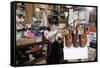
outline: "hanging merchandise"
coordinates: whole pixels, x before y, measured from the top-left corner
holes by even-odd
[[[31,23],[35,23],[37,21],[35,16],[34,18],[33,16],[32,20],[34,21]]]
[[[48,27],[48,23],[46,10],[45,9],[41,9],[40,16],[41,14],[41,22],[40,26],[43,26]]]
[[[69,14],[68,23],[70,27],[71,25],[74,26],[73,23],[74,25],[73,21],[74,23],[74,16],[73,18],[74,12],[73,14],[73,9],[69,9]]]
[[[79,13],[79,20],[86,20],[86,11],[84,10],[80,10]]]
[[[69,19],[71,19],[72,18],[73,20],[73,16],[74,12],[73,14],[73,9],[69,9]]]
[[[32,18],[32,25],[31,23],[32,30],[40,31],[39,30],[39,29],[41,22],[41,12],[39,7],[37,6],[35,6],[35,12],[33,17]]]
[[[78,15],[79,12],[78,11],[74,11],[74,15],[73,13],[74,17],[74,20],[77,20],[79,18]]]
[[[66,20],[68,16],[68,12],[64,12],[65,16]]]
[[[90,12],[88,11],[86,11],[86,19],[84,19],[88,22],[89,22]]]
[[[39,28],[40,22],[34,22],[36,23],[32,23],[31,28],[32,26],[32,30],[40,31],[39,30]]]
[[[23,4],[18,5],[20,4],[18,4],[16,10],[16,21],[17,23],[22,22],[26,21],[25,20],[26,15],[25,8],[20,6]]]
[[[39,13],[40,12],[40,8],[36,7],[35,10],[35,11]]]

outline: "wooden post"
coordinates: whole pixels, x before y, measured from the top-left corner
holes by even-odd
[[[26,16],[26,18],[25,23],[28,24],[32,23],[32,19],[33,15],[32,17],[33,13],[33,5],[30,3],[25,3]]]

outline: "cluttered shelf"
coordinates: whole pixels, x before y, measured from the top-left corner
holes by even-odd
[[[31,28],[23,29],[25,28],[21,29],[15,29],[18,31],[24,31],[28,29],[29,30],[31,30]]]
[[[24,64],[28,65],[26,64],[31,65],[36,64],[38,62],[44,59],[46,59],[46,56],[42,55],[42,56],[31,61],[28,61],[24,63]]]
[[[46,57],[45,55],[41,55],[41,57],[33,59],[33,60],[26,61],[26,62],[22,64],[18,64],[21,65],[31,65],[35,64],[39,61],[40,61],[47,58]],[[44,64],[45,64],[45,63],[44,62]]]
[[[33,42],[35,41],[32,39],[22,39],[20,40],[16,40],[16,45],[17,47],[24,46],[31,46],[41,44],[47,44],[49,42],[46,40],[41,41],[37,42]]]
[[[17,45],[16,53],[17,53],[17,57],[20,57],[20,58],[17,58],[18,61],[18,63],[17,63],[18,65],[31,65],[39,62],[38,61],[40,61],[43,59],[47,56],[44,54],[45,51],[44,51],[44,48],[46,43],[46,41],[40,41],[40,42],[33,42],[33,40],[32,39],[22,39],[20,42],[23,42],[22,44]],[[17,43],[19,40],[17,40]],[[29,40],[31,40],[30,43]],[[25,57],[27,57],[26,59]],[[20,64],[19,62],[21,62]],[[20,55],[20,54],[22,54]],[[21,58],[21,60],[20,59]],[[22,60],[22,59],[24,59]],[[23,41],[24,41],[24,42]],[[23,56],[24,56],[24,57]],[[22,62],[21,61],[22,61]]]

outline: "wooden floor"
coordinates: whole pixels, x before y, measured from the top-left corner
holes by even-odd
[[[47,64],[46,59],[42,59],[41,61],[34,63],[37,64]]]

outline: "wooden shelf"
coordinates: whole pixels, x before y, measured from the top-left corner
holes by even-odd
[[[23,29],[25,28],[21,29],[15,29],[18,31],[24,31],[28,29],[31,30],[32,28]]]
[[[24,62],[26,63],[21,64],[17,64],[18,66],[22,66],[25,65],[23,66],[32,65],[37,65],[34,63],[36,63],[44,59],[46,59],[46,56],[44,55],[40,55],[42,56],[38,58],[34,58],[36,59],[29,61],[31,60]]]
[[[41,60],[46,58],[46,56],[42,55],[42,57],[34,59],[35,60],[25,62],[24,65],[33,65],[37,62]]]
[[[45,40],[44,41],[40,41],[40,42],[35,42],[33,40],[28,40],[28,41],[30,41],[30,42],[26,42],[27,40],[23,40],[21,41],[21,40],[18,40],[16,41],[16,45],[17,47],[23,47],[23,46],[26,46],[27,47],[27,46],[34,46],[34,45],[39,45],[39,44],[47,44],[47,41]],[[18,44],[18,42],[22,42],[22,44]],[[26,43],[25,42],[26,42]]]

